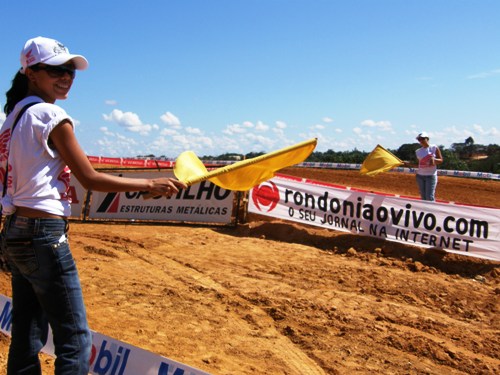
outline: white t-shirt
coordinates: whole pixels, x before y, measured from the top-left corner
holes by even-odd
[[[417,173],[418,174],[427,176],[437,174],[437,166],[432,164],[431,163],[432,158],[436,158],[437,146],[435,145],[429,145],[429,147],[422,147],[416,150],[416,155],[418,159],[419,163]]]
[[[20,101],[9,115],[0,130],[0,185],[3,189],[4,174],[7,154],[9,171],[8,176],[7,192],[1,201],[4,214],[9,215],[15,213],[15,206],[22,207],[27,207],[62,216],[69,216],[71,212],[71,202],[68,196],[68,192],[70,185],[70,171],[56,150],[49,146],[49,137],[52,130],[64,120],[73,121],[64,110],[57,105],[43,102],[39,97],[31,96]],[[34,102],[38,103],[28,108],[16,125],[11,138],[10,134],[11,127],[20,110],[27,104]]]

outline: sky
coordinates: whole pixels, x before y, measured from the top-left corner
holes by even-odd
[[[2,108],[13,77],[20,67],[19,54],[27,39],[39,36],[54,38],[66,45],[72,53],[85,55],[89,62],[89,69],[78,72],[68,99],[56,102],[74,119],[77,138],[87,154],[92,156],[127,157],[151,155],[175,158],[183,151],[192,150],[199,156],[229,153],[269,152],[312,138],[318,138],[317,151],[370,151],[378,144],[392,150],[414,141],[420,131],[429,132],[431,142],[447,148],[470,137],[478,144],[500,144],[500,0],[115,0],[89,0],[82,2],[0,0],[2,57],[0,65],[0,104]],[[6,114],[0,113],[0,125]]]

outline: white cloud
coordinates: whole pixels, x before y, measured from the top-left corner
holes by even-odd
[[[372,135],[368,133],[366,133],[364,129],[358,127],[354,127],[353,131],[356,135],[357,138],[353,144],[357,149],[364,149],[367,144],[368,144],[368,148],[370,148],[369,143],[371,143],[373,139]],[[361,143],[361,141],[367,142],[365,143]]]
[[[323,117],[322,121],[326,123],[330,123],[334,121],[332,118],[328,117]]]
[[[223,133],[228,135],[241,134],[246,132],[248,126],[243,126],[239,124],[231,124],[233,125],[228,125],[223,131]]]
[[[177,133],[170,136],[160,136],[148,144],[148,150],[156,155],[163,155],[175,159],[181,152],[189,150],[195,152],[198,156],[202,155],[213,154],[212,152],[214,148],[214,142],[212,138],[201,135],[185,134]]]
[[[383,131],[388,131],[392,130],[392,125],[390,121],[379,121],[369,120],[365,120],[361,122],[361,125],[364,126],[372,128],[377,128]]]
[[[160,133],[160,135],[165,136],[172,136],[178,134],[178,131],[175,129],[162,129]]]
[[[284,129],[276,127],[277,128],[273,128],[272,130],[278,137],[282,138],[284,135],[285,134]]]
[[[287,124],[285,122],[281,121],[276,121],[275,124],[276,124],[276,128],[280,129],[284,129],[287,128]]]
[[[103,114],[103,118],[109,122],[114,122],[128,130],[132,132],[138,133],[142,135],[146,135],[150,133],[152,129],[156,129],[159,127],[157,125],[143,124],[138,115],[134,113],[130,112],[123,112],[115,108],[109,115]]]
[[[115,106],[119,103],[117,101],[112,99],[107,99],[109,100],[105,100],[105,104],[111,106]]]
[[[285,122],[281,121],[277,121],[275,122],[275,126],[276,127],[272,128],[272,132],[276,135],[278,141],[282,142],[286,140],[285,135],[285,129],[287,128],[287,124]]]
[[[313,130],[324,130],[326,127],[324,125],[320,124],[318,124],[311,126],[310,129]]]
[[[275,142],[275,140],[261,135],[257,135],[252,133],[247,133],[246,137],[250,142],[253,146],[252,151],[258,152],[263,151],[267,151],[272,150]]]
[[[2,126],[6,119],[6,116],[4,112],[0,112],[0,126]]]
[[[97,140],[96,142],[99,147],[100,151],[100,155],[106,156],[117,157],[128,155],[136,155],[141,153],[137,151],[138,144],[136,140],[132,138],[128,138],[122,135],[112,133],[108,132],[105,137]],[[103,131],[105,127],[100,130]]]
[[[496,137],[500,137],[500,132],[496,127],[492,127],[489,129],[484,129],[481,125],[477,124],[473,124],[472,127],[476,132],[483,136],[492,137],[491,141],[495,141],[496,142],[494,138]]]
[[[244,121],[243,123],[243,127],[248,128],[253,128],[254,126],[254,124],[252,122],[248,121]]]
[[[235,152],[242,153],[242,149],[241,147],[240,140],[234,137],[228,137],[225,136],[221,137],[217,137],[214,142],[213,147],[217,148],[220,151],[215,153]]]
[[[188,134],[199,135],[203,134],[202,133],[202,132],[199,128],[187,127],[185,128],[187,129],[185,129]]]
[[[268,125],[263,123],[262,121],[258,121],[255,127],[256,132],[257,131],[264,132],[270,129]]]
[[[172,137],[172,139],[176,146],[182,150],[192,150],[196,152],[199,152],[212,147],[213,143],[212,139],[208,137],[193,137],[182,134],[179,134]]]
[[[422,76],[415,78],[420,81],[429,81],[433,80],[433,78],[428,76]]]
[[[255,125],[250,121],[245,121],[240,124],[236,123],[236,124],[227,125],[225,129],[222,132],[227,135],[244,134],[248,132],[249,130],[254,129],[257,131],[262,132],[268,131],[270,127],[262,121],[258,121]]]
[[[500,75],[500,69],[494,69],[489,71],[488,71],[470,75],[466,78],[469,79],[482,79],[498,75]]]
[[[437,131],[428,132],[432,143],[449,147],[454,143],[463,143],[468,137],[472,137],[475,143],[484,145],[495,144],[500,144],[500,130],[496,127],[486,128],[478,124],[474,124],[469,126],[450,126]],[[416,133],[412,134],[412,140],[416,134]]]
[[[178,117],[171,113],[171,112],[167,112],[160,116],[161,121],[162,121],[166,124],[174,128],[179,128],[181,127],[181,123]]]
[[[113,136],[114,136],[114,132],[113,134],[107,127],[101,127],[100,130],[104,135]]]

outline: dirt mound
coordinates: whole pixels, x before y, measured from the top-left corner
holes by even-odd
[[[315,229],[305,225],[275,220],[269,221],[254,221],[238,227],[236,231],[232,231],[233,235],[245,237],[253,236],[264,239],[302,244],[331,252],[335,254],[348,254],[354,250],[360,254],[376,254],[404,261],[407,268],[415,269],[416,262],[426,269],[452,274],[456,274],[466,277],[473,277],[488,274],[493,271],[494,276],[497,263],[473,257],[466,257],[450,253],[437,249],[429,249],[388,241],[382,239],[362,236],[323,229]],[[253,215],[253,220],[257,219],[259,215]]]

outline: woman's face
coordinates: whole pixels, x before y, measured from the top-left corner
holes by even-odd
[[[57,100],[63,100],[67,98],[75,76],[75,69],[73,63],[70,61],[65,64],[57,66],[46,65],[41,63],[28,68],[26,73],[29,80],[29,94],[39,96],[46,102],[53,103]]]
[[[423,138],[421,137],[417,139],[420,144],[424,147],[428,147],[428,138]]]

